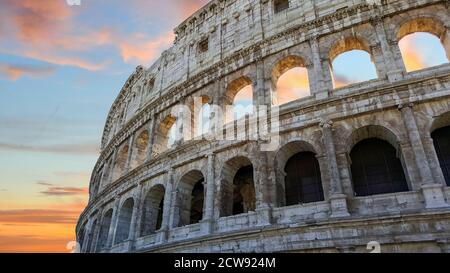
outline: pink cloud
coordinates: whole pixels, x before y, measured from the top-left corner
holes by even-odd
[[[171,32],[162,35],[154,39],[150,39],[146,38],[143,34],[135,34],[130,40],[122,41],[119,45],[121,56],[124,62],[131,63],[147,65],[153,60],[157,58],[162,50],[170,46],[174,39],[174,34]]]
[[[4,65],[0,65],[0,72],[4,73],[11,80],[15,81],[19,79],[24,76],[28,76],[34,78],[42,77],[50,75],[53,73],[55,69],[51,67],[37,67],[18,65],[11,65],[8,64]]]

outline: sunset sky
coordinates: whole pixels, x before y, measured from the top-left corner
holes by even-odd
[[[68,6],[65,0],[1,0],[0,8],[0,252],[68,252],[66,245],[75,238],[75,225],[79,215],[86,204],[90,174],[98,157],[101,135],[109,108],[126,80],[138,64],[149,66],[162,51],[171,46],[174,37],[172,31],[175,26],[208,1],[204,0],[81,0],[81,6]],[[406,38],[402,43],[408,69],[413,70],[447,61],[437,38],[431,38],[424,34]],[[374,71],[364,66],[364,53],[352,52],[345,58],[338,57],[335,65],[335,79],[342,85],[375,77]],[[296,69],[281,77],[279,99],[285,102],[308,94],[308,84],[307,73],[301,69]],[[366,65],[371,61],[367,53]],[[241,96],[248,99],[248,91]]]

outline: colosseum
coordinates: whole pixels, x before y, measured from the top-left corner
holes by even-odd
[[[450,63],[446,63],[414,71],[407,71],[399,44],[401,38],[416,33],[428,33],[438,38],[444,54],[450,59],[450,1],[442,0],[212,0],[176,28],[174,45],[162,53],[158,60],[148,68],[139,66],[125,83],[109,112],[101,141],[101,153],[91,176],[89,204],[80,217],[76,230],[81,252],[121,253],[126,252],[214,253],[331,252],[369,252],[367,245],[376,241],[384,252],[450,252]],[[377,78],[339,87],[333,76],[333,60],[351,50],[360,50],[369,53]],[[310,95],[282,104],[277,102],[277,80],[287,71],[296,67],[307,69]],[[255,110],[231,121],[224,118],[238,93],[249,85],[251,89],[251,101]],[[206,105],[211,105],[209,129],[198,136],[195,132],[199,125],[196,114]],[[182,136],[174,139],[171,132]],[[241,124],[245,130],[235,130]]]

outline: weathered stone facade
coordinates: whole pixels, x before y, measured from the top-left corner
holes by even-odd
[[[175,43],[148,70],[140,67],[129,78],[110,110],[103,135],[101,155],[93,171],[90,187],[90,200],[78,223],[77,236],[83,252],[367,252],[366,244],[378,240],[384,252],[450,252],[450,188],[446,182],[431,135],[434,130],[450,126],[450,64],[406,73],[398,43],[405,35],[416,32],[428,32],[438,36],[450,58],[450,1],[434,0],[384,0],[376,1],[354,0],[289,0],[287,9],[276,12],[276,0],[213,0],[177,27]],[[216,105],[226,106],[241,86],[252,83],[254,104],[271,106],[274,100],[276,78],[294,65],[308,68],[311,96],[280,106],[280,148],[273,152],[263,152],[260,148],[262,141],[244,141],[238,142],[195,140],[181,142],[167,151],[167,133],[174,121],[169,112],[177,103],[190,104],[194,97],[202,97]],[[399,158],[408,184],[408,191],[356,197],[353,184],[350,153],[356,144],[367,138],[382,139],[394,147]],[[313,152],[318,160],[324,196],[324,201],[286,206],[284,187],[284,166],[290,157],[299,152]],[[368,51],[376,67],[378,79],[337,89],[333,87],[330,65],[338,54],[355,49]],[[254,204],[245,199],[244,213],[230,216],[229,196],[233,193],[233,177],[240,168],[249,164],[253,166],[254,192],[247,189],[247,195],[254,196]],[[191,196],[197,181],[203,181],[204,202],[196,205],[202,212],[201,221],[190,223],[190,209],[197,200]]]

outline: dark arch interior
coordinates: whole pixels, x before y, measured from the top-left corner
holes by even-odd
[[[313,152],[301,152],[291,157],[288,161],[285,168],[286,175],[285,182],[286,205],[288,206],[297,204],[324,201],[324,195],[319,164]]]
[[[442,171],[444,175],[447,185],[450,186],[450,126],[449,126],[435,130],[432,134],[432,137],[434,141],[435,150],[436,150]]]
[[[121,208],[118,221],[115,239],[115,243],[121,243],[129,239],[129,235],[131,222],[132,218],[134,203],[133,199],[128,199]]]
[[[237,172],[234,178],[233,183],[233,215],[236,215],[249,212],[255,210],[255,192],[253,178],[253,165],[249,165],[240,168]]]
[[[401,162],[396,153],[396,149],[386,141],[375,138],[371,138],[362,141],[355,145],[350,154],[352,164],[351,167],[354,191],[356,196],[365,196],[408,191],[408,186]]]
[[[190,216],[190,224],[195,224],[200,222],[203,218],[203,214],[204,194],[204,189],[203,182],[204,184],[204,180],[203,178],[197,182],[194,187],[192,191],[191,209]]]
[[[109,210],[103,217],[101,226],[100,227],[100,231],[98,240],[97,245],[97,250],[101,250],[106,247],[109,231],[112,219],[113,210]]]
[[[148,193],[144,201],[142,212],[141,229],[141,236],[145,236],[150,235],[154,233],[161,228],[162,222],[163,212],[164,198],[165,190],[163,186],[159,185],[152,188]]]

